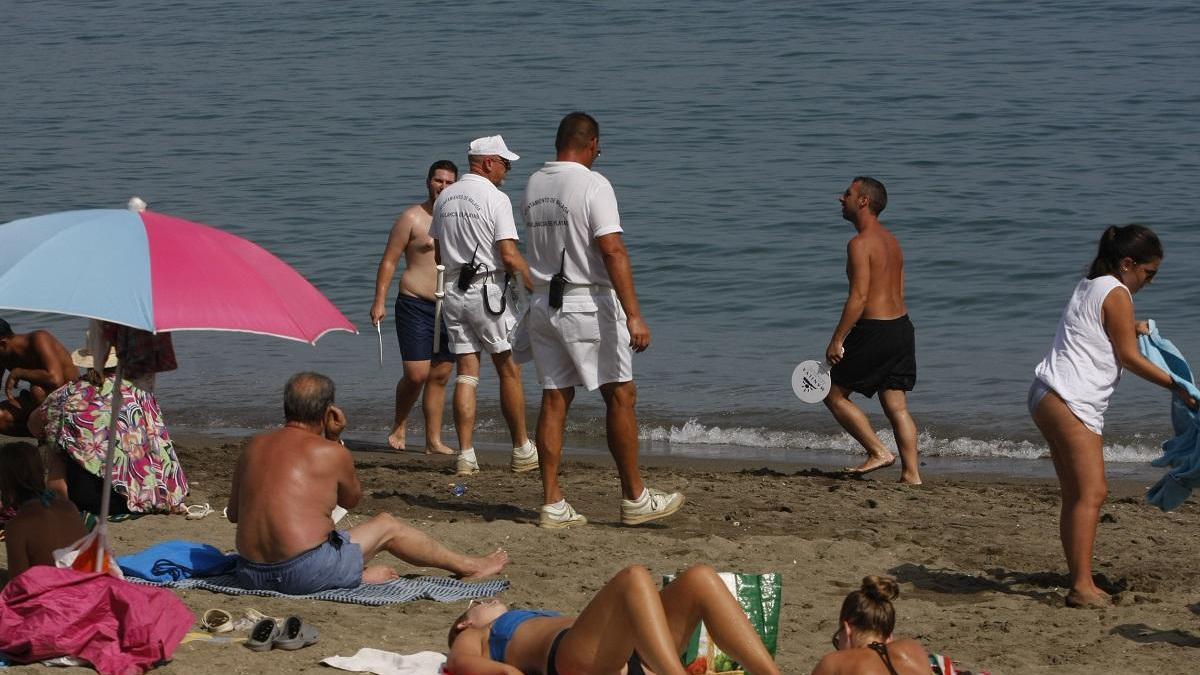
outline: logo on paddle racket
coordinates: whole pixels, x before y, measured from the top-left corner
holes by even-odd
[[[831,382],[827,364],[813,360],[807,360],[797,365],[793,372],[791,382],[794,393],[802,401],[808,403],[814,403],[822,401],[830,390]]]

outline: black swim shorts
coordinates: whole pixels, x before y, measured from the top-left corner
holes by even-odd
[[[870,319],[860,319],[851,330],[843,343],[844,357],[830,372],[832,382],[844,388],[871,397],[878,391],[887,389],[911,391],[916,383],[916,367],[914,326],[906,315],[898,318],[886,320]]]

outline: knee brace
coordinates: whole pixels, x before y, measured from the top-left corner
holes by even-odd
[[[456,378],[456,383],[477,388],[479,382],[479,378],[474,376],[466,375],[458,375]]]

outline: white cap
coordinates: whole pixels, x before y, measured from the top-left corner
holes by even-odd
[[[147,203],[141,198],[137,196],[132,196],[127,204],[128,211],[143,212],[147,209]]]
[[[501,135],[495,135],[476,139],[470,143],[468,154],[470,156],[499,156],[510,161],[515,161],[519,159],[519,156],[508,149]]]

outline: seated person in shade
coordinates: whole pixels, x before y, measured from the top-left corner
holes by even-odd
[[[24,334],[16,334],[7,322],[0,318],[0,377],[4,377],[4,392],[0,399],[0,435],[24,437],[30,435],[27,426],[27,419],[49,394],[78,377],[78,371],[65,347],[49,331],[37,330]],[[28,388],[21,388],[21,382],[28,383]]]
[[[70,501],[61,498],[46,489],[43,467],[39,450],[29,443],[17,442],[0,446],[0,500],[5,508],[15,509],[15,514],[5,525],[5,541],[9,579],[14,578],[33,565],[54,565],[53,551],[68,546],[87,534],[80,513]]]
[[[46,456],[47,480],[50,489],[70,499],[80,510],[99,514],[103,490],[103,466],[107,451],[115,382],[115,356],[97,366],[90,351],[82,349],[71,354],[75,365],[87,369],[86,375],[52,392],[29,418],[29,431],[49,448]],[[117,419],[117,439],[112,467],[111,515],[134,513],[182,513],[189,487],[186,476],[175,452],[155,396],[123,378],[121,412]]]
[[[833,637],[834,652],[824,656],[813,671],[813,675],[929,675],[931,671],[929,655],[919,642],[911,639],[893,640],[892,634],[895,622],[895,611],[892,602],[899,594],[899,587],[895,579],[889,577],[867,576],[863,580],[861,589],[850,593],[844,600],[839,617],[838,628]]]
[[[627,567],[601,588],[577,618],[544,611],[511,610],[494,598],[475,603],[453,623],[449,635],[450,651],[446,669],[456,674],[539,675],[643,674],[651,671],[657,675],[682,675],[686,672],[679,658],[699,622],[703,621],[716,644],[754,675],[777,675],[780,671],[741,607],[711,566],[697,565],[686,570],[660,591],[646,568],[637,566]]]
[[[236,546],[240,557],[235,574],[244,586],[297,595],[387,581],[399,575],[389,566],[363,566],[382,550],[415,566],[445,569],[465,579],[478,579],[499,573],[509,560],[502,548],[482,557],[469,556],[450,550],[427,535],[384,513],[346,531],[332,529],[331,513],[337,505],[352,510],[363,496],[351,454],[338,440],[347,423],[344,414],[334,404],[335,385],[328,377],[305,371],[290,378],[284,390],[284,427],[253,437],[241,454],[236,467],[226,516],[237,525]]]

